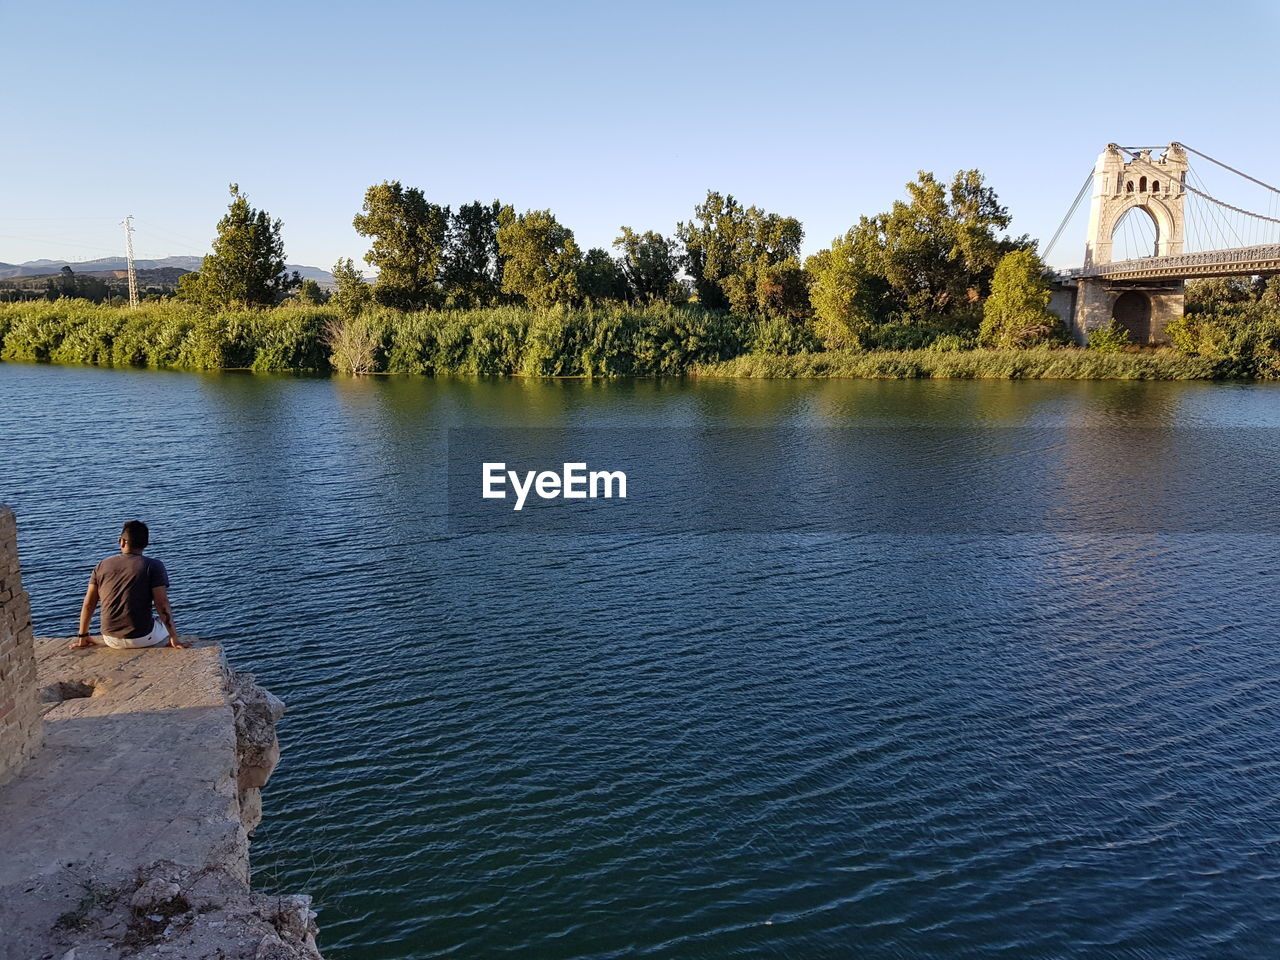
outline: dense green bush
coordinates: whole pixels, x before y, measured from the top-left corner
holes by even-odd
[[[1108,326],[1095,329],[1089,332],[1088,339],[1088,349],[1102,353],[1118,353],[1134,343],[1128,330],[1112,320]]]
[[[822,349],[822,344],[815,332],[812,325],[781,317],[773,317],[754,322],[749,332],[749,344],[751,352],[785,355],[811,352]]]
[[[1222,378],[1238,378],[1280,379],[1280,314],[1269,309],[1267,304],[1255,301],[1210,312],[1191,313],[1170,323],[1165,330],[1171,344],[1183,354],[1214,360]]]

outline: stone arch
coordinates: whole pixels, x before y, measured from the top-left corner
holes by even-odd
[[[1156,160],[1146,149],[1135,154],[1111,143],[1099,158],[1094,170],[1094,191],[1085,259],[1086,267],[1112,262],[1113,235],[1117,224],[1134,206],[1141,206],[1155,221],[1157,239],[1155,255],[1161,256],[1181,254],[1184,241],[1184,196],[1180,185],[1187,168],[1186,154],[1179,144],[1174,143]]]
[[[1135,211],[1139,211],[1147,216],[1150,221],[1155,233],[1154,244],[1141,255],[1148,257],[1156,255],[1159,249],[1160,239],[1162,235],[1160,222],[1152,211],[1147,205],[1140,203],[1128,206],[1116,218],[1111,228],[1111,240],[1114,248],[1115,236],[1121,224]]]
[[[1116,298],[1112,311],[1112,318],[1120,326],[1127,330],[1135,343],[1145,344],[1151,341],[1152,300],[1142,291],[1130,290],[1122,293]]]
[[[1155,249],[1151,255],[1162,255],[1169,252],[1170,240],[1176,240],[1180,249],[1181,239],[1174,216],[1164,201],[1149,193],[1138,193],[1113,206],[1107,221],[1103,226],[1103,235],[1108,242],[1108,251],[1113,241],[1116,229],[1124,218],[1131,210],[1140,209],[1150,217],[1154,223],[1156,235]]]

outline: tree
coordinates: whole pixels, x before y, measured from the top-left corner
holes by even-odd
[[[288,292],[301,284],[301,277],[295,272],[287,274],[280,219],[272,221],[266,211],[253,209],[237,184],[229,185],[231,199],[227,214],[219,221],[212,252],[205,256],[199,273],[184,275],[179,282],[178,296],[215,306],[266,307],[279,302]]]
[[[1000,260],[995,270],[990,293],[983,305],[983,316],[979,331],[979,342],[982,346],[1000,348],[1023,348],[1061,337],[1062,330],[1059,318],[1048,310],[1051,294],[1043,263],[1032,249],[1011,251]]]
[[[797,219],[768,213],[756,207],[744,208],[734,197],[709,190],[705,202],[695,208],[695,220],[677,224],[677,234],[685,246],[686,263],[702,303],[715,310],[728,307],[741,314],[799,315],[808,311],[806,284],[798,257],[804,230]]]
[[[666,300],[673,301],[684,299],[684,289],[678,280],[680,266],[677,243],[654,231],[637,234],[630,227],[622,226],[620,235],[614,242],[614,247],[623,251],[622,268],[632,296],[640,302],[647,303]]]
[[[462,206],[449,218],[443,264],[443,292],[448,306],[463,308],[490,306],[502,299],[502,259],[498,248],[497,235],[503,205],[495,199],[490,205],[477,201]]]
[[[330,302],[345,318],[352,318],[360,314],[373,300],[373,291],[369,284],[365,282],[363,273],[356,268],[350,258],[337,260],[331,271],[337,287],[330,297]]]
[[[544,308],[556,304],[574,304],[582,300],[578,283],[578,272],[583,257],[571,230],[561,225],[549,210],[531,211],[518,215],[508,206],[501,211],[497,240],[500,255],[504,258],[502,281],[502,291],[520,297],[532,307]]]
[[[590,301],[599,302],[613,301],[622,302],[629,298],[630,289],[622,266],[603,248],[590,248],[584,256],[578,270],[577,283],[581,296]]]
[[[51,301],[63,298],[81,298],[100,304],[110,296],[110,286],[101,278],[75,274],[70,265],[63,265],[58,275],[49,278],[46,282],[46,298]]]
[[[828,349],[858,349],[865,345],[863,341],[870,328],[881,321],[886,311],[889,293],[888,283],[883,278],[871,273],[856,255],[855,242],[851,235],[835,238],[831,248],[823,250],[809,258],[805,265],[810,281],[809,295],[814,315],[814,331]]]
[[[996,265],[1005,253],[1032,246],[1027,237],[1011,240],[998,238],[995,231],[1007,229],[1011,218],[977,170],[958,171],[948,189],[930,173],[921,171],[916,182],[908,184],[909,202],[896,201],[888,213],[863,218],[846,234],[852,261],[866,272],[882,278],[890,292],[889,315],[880,320],[897,319],[915,323],[936,322],[941,319],[959,320],[963,325],[977,326],[980,299],[988,293]]]
[[[353,225],[360,235],[374,238],[365,260],[380,271],[372,292],[379,303],[401,310],[419,310],[439,305],[443,297],[439,286],[450,209],[427,201],[419,188],[404,188],[398,181],[384,182],[366,190],[362,212],[355,215]]]
[[[1188,280],[1185,285],[1185,297],[1186,313],[1211,313],[1233,305],[1247,303],[1257,299],[1264,286],[1255,282],[1252,278],[1209,278]]]
[[[1280,320],[1280,275],[1275,275],[1266,280],[1260,295],[1260,301],[1263,305],[1265,311]]]
[[[326,304],[328,297],[315,279],[303,279],[298,290],[297,299],[300,304],[311,306],[317,306]]]

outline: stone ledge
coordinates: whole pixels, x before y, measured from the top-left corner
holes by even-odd
[[[121,957],[247,960],[319,958],[307,897],[265,897],[249,889],[249,835],[260,818],[259,792],[280,755],[274,727],[285,706],[246,676],[228,669],[218,645],[196,641],[191,649],[68,650],[69,638],[37,639],[38,684],[45,725],[45,747],[0,793],[0,960],[116,960]]]

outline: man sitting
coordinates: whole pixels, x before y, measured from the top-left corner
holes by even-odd
[[[101,643],[118,650],[159,645],[167,639],[170,647],[183,648],[189,645],[179,640],[167,594],[169,583],[166,569],[160,561],[142,555],[149,542],[149,531],[144,523],[133,519],[124,525],[119,541],[121,553],[102,560],[92,573],[82,607],[77,641],[70,645],[73,649],[93,646],[97,641],[89,633],[90,622],[96,608],[101,600]],[[159,621],[152,616],[152,604],[159,613]]]

